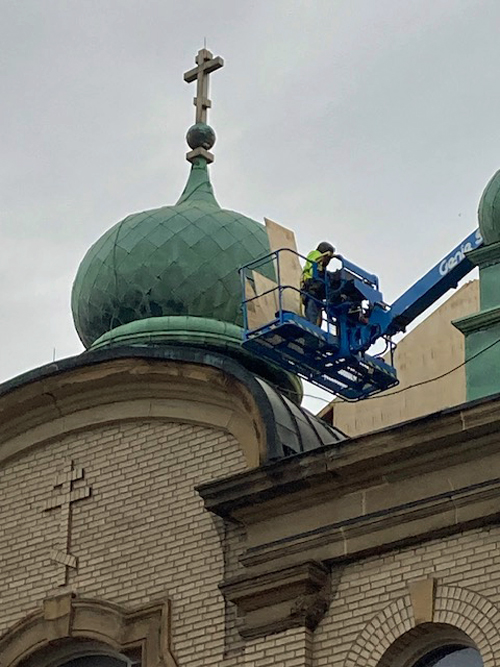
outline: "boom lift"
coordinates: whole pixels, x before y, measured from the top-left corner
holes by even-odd
[[[321,303],[325,313],[322,327],[310,323],[299,313],[298,303],[305,295],[297,285],[283,284],[279,277],[287,273],[282,268],[287,252],[306,260],[291,249],[283,248],[248,264],[240,269],[243,293],[242,305],[244,324],[243,347],[314,384],[350,401],[359,400],[399,384],[393,362],[393,355],[396,346],[391,337],[401,331],[472,270],[473,265],[467,257],[467,253],[483,244],[478,228],[390,305],[386,304],[379,289],[378,278],[339,255],[340,269],[332,274],[324,274],[326,299]],[[353,306],[362,302],[366,315],[366,323],[352,316]],[[368,350],[380,340],[385,341],[385,349],[376,355],[368,354]],[[262,277],[269,274],[269,268],[276,275],[276,282]],[[320,279],[317,267],[313,267],[313,277]],[[381,357],[388,353],[389,362]],[[254,316],[258,310],[260,319]]]

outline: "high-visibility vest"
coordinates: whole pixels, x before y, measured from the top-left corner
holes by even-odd
[[[312,250],[307,256],[305,265],[303,269],[302,276],[302,281],[304,282],[309,279],[313,278],[313,265],[319,263],[317,262],[328,253],[322,253],[318,250]],[[320,265],[319,268],[320,272],[323,272],[324,270]]]

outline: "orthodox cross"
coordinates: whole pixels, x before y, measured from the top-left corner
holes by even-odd
[[[207,109],[211,107],[211,102],[208,98],[209,90],[209,74],[224,66],[224,61],[220,56],[214,57],[212,53],[205,48],[200,49],[195,59],[197,66],[184,74],[184,80],[189,83],[197,80],[197,91],[194,100],[194,104],[196,107],[196,123],[207,123]]]
[[[45,503],[44,511],[50,511],[56,509],[60,509],[59,517],[60,527],[59,546],[52,549],[50,553],[51,560],[62,566],[58,583],[62,586],[68,584],[68,568],[77,569],[77,558],[70,553],[72,520],[72,504],[91,495],[91,486],[75,486],[79,481],[83,481],[85,474],[83,468],[74,466],[74,461],[70,461],[65,472],[57,473],[53,489],[56,494]]]

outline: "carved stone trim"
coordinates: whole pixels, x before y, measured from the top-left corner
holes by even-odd
[[[140,650],[142,667],[178,667],[171,649],[171,604],[169,599],[132,609],[127,609],[105,601],[75,597],[69,592],[43,600],[43,607],[16,624],[0,638],[0,667],[15,667],[23,660],[32,654],[57,641],[71,639],[79,640],[83,639],[94,640],[118,651]]]
[[[274,570],[306,561],[325,562],[338,565],[410,545],[498,522],[500,494],[498,435],[500,428],[499,396],[491,399],[478,401],[359,438],[332,448],[328,447],[215,481],[198,488],[208,510],[244,526],[246,538],[239,561],[247,570]]]
[[[19,456],[30,449],[73,432],[103,424],[108,424],[139,419],[171,421],[212,426],[231,433],[242,448],[248,467],[255,467],[281,450],[282,444],[273,418],[273,407],[268,397],[253,375],[237,362],[214,353],[206,354],[198,350],[169,347],[159,351],[128,348],[122,350],[101,350],[61,361],[2,384],[0,391],[0,465],[9,458]]]
[[[418,625],[422,623],[433,621],[434,611],[435,579],[431,577],[408,582],[408,588],[410,595],[413,610],[414,624]]]
[[[221,584],[220,589],[227,600],[236,604],[240,613],[244,614],[244,623],[239,633],[246,638],[253,638],[279,632],[295,627],[305,627],[313,631],[323,617],[329,606],[329,572],[323,565],[310,561],[291,567],[284,568],[280,570],[251,576],[240,576]]]
[[[198,490],[204,501],[206,509],[220,516],[235,519],[246,524],[261,521],[263,503],[275,512],[289,513],[293,509],[316,505],[324,496],[364,493],[367,488],[432,471],[449,470],[451,459],[456,466],[498,452],[497,434],[500,429],[500,395],[458,406],[355,438],[343,443],[325,447],[246,472],[201,485]],[[279,501],[283,495],[287,495],[287,503],[283,506]]]

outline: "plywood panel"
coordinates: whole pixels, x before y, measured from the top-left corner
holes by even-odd
[[[253,329],[258,326],[256,316],[256,300],[253,299],[256,295],[254,282],[247,276],[245,280],[245,299],[252,299],[251,301],[247,301],[246,305],[247,327],[249,329]]]
[[[271,252],[285,248],[287,248],[295,252],[282,252],[279,259],[280,269],[280,277],[281,285],[288,285],[292,287],[283,291],[283,309],[300,314],[300,297],[299,292],[291,288],[299,289],[302,271],[299,259],[296,254],[297,248],[295,236],[293,231],[269,219],[264,218],[268,235]]]
[[[248,328],[253,329],[259,327],[272,321],[275,317],[278,307],[278,300],[277,283],[255,271],[252,274],[253,281],[247,278],[245,288],[246,299],[252,298],[253,300],[247,303],[247,314]]]

